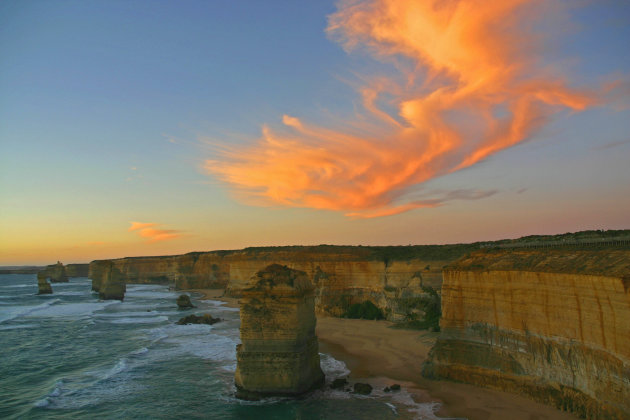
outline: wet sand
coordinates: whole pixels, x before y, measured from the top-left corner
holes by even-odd
[[[390,321],[379,321],[357,320],[318,316],[317,321],[317,332],[321,351],[345,362],[350,372],[349,381],[369,380],[383,386],[399,383],[413,394],[415,402],[428,402],[437,401],[443,404],[437,413],[438,417],[465,418],[473,420],[575,420],[577,417],[518,395],[445,381],[432,381],[422,378],[421,373],[422,366],[438,334],[424,331],[393,329]],[[238,307],[238,299],[222,297],[223,289],[195,289],[186,291],[201,293],[204,299],[221,300],[231,307]]]

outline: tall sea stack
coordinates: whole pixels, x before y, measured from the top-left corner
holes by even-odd
[[[264,396],[281,395],[298,395],[322,385],[324,380],[324,375],[321,369],[315,330],[316,320],[314,310],[314,287],[304,272],[273,264],[258,272],[252,279],[253,286],[243,290],[240,315],[241,319],[240,335],[242,344],[237,346],[237,368],[235,376],[238,397],[244,399],[257,399]]]
[[[112,261],[106,260],[108,261],[101,261],[100,269],[102,269],[104,281],[98,286],[99,298],[105,300],[123,300],[126,289],[126,284],[124,275],[122,273],[115,265]],[[93,288],[94,290],[94,283]]]

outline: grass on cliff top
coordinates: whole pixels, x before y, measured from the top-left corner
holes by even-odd
[[[328,255],[346,255],[355,256],[361,259],[382,261],[386,264],[393,261],[408,261],[414,259],[442,261],[454,261],[485,246],[500,245],[510,245],[527,244],[532,242],[561,241],[585,241],[593,239],[601,239],[617,237],[630,237],[630,229],[625,230],[595,230],[567,233],[555,235],[533,235],[512,239],[464,244],[427,245],[387,246],[372,246],[330,245],[302,246],[298,245],[288,246],[250,247],[238,250],[196,251],[181,255],[127,257],[123,259],[145,259],[149,258],[164,259],[186,256],[195,261],[203,254],[212,254],[223,257],[239,253],[255,256],[266,253],[281,252],[287,252],[306,255],[313,253]]]
[[[474,252],[450,264],[445,269],[450,270],[485,271],[507,271],[511,270],[601,275],[626,277],[630,271],[630,246],[620,247],[596,247],[589,249],[583,249],[575,247],[518,249],[485,249]]]

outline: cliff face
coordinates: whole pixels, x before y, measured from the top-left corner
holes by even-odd
[[[87,277],[88,275],[89,268],[89,264],[67,264],[65,267],[66,273],[68,277]]]
[[[424,369],[425,376],[451,379],[529,395],[535,399],[592,419],[626,419],[630,417],[630,268],[630,250],[578,251],[554,250],[515,251],[479,251],[445,269],[442,290],[442,332]]]
[[[237,369],[235,373],[235,383],[238,391],[236,396],[246,399],[255,399],[261,396],[272,395],[295,395],[303,393],[323,384],[324,376],[320,366],[317,338],[315,334],[314,287],[304,272],[273,264],[256,273],[252,280],[253,285],[243,291],[240,315],[241,319],[240,334],[242,344],[237,346]]]
[[[171,285],[178,289],[201,288],[224,288],[229,296],[240,296],[243,290],[249,287],[254,274],[271,264],[276,263],[304,272],[314,282],[316,311],[339,316],[352,304],[370,300],[380,307],[390,320],[402,319],[408,310],[404,304],[407,300],[422,294],[422,285],[440,288],[442,277],[441,268],[462,253],[444,256],[424,255],[421,250],[414,255],[399,259],[378,255],[366,247],[288,247],[286,248],[221,252],[194,253],[176,256],[127,258],[111,260],[121,272],[127,283],[155,283]],[[98,267],[99,261],[90,263],[90,277],[93,281],[93,289],[97,290],[103,282],[103,274]]]

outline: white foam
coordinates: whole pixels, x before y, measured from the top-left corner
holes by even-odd
[[[86,292],[80,291],[70,291],[66,292],[54,292],[54,295],[57,296],[82,296],[86,295]]]
[[[349,370],[344,362],[336,359],[328,354],[319,353],[320,357],[320,365],[326,377],[332,380],[339,378],[344,377],[350,374],[350,370]]]
[[[38,305],[28,306],[15,306],[7,310],[0,313],[0,323],[4,322],[23,316],[25,316],[33,312],[45,309],[61,301],[60,299],[53,299]]]
[[[131,352],[130,354],[136,356],[144,354],[145,354],[150,351],[149,350],[147,347],[143,347],[139,349]]]
[[[158,311],[154,310],[152,311],[145,311],[123,312],[114,312],[100,313],[95,315],[99,318],[131,318],[138,317],[142,318],[160,315],[164,316],[178,313],[174,311]]]
[[[17,284],[15,285],[6,285],[0,286],[0,289],[4,289],[21,288],[25,288],[29,287],[33,288],[37,286],[36,284]]]
[[[8,330],[21,329],[37,327],[39,326],[35,324],[20,324],[18,325],[12,325],[0,326],[0,330]]]
[[[154,317],[140,317],[118,318],[109,319],[106,321],[115,324],[143,324],[160,323],[168,320],[168,317],[164,316],[156,316]]]
[[[241,341],[237,339],[238,331],[224,331],[220,334],[215,332],[212,326],[200,324],[201,325],[177,325],[171,324],[166,326],[148,331],[149,335],[156,337],[155,342],[159,341],[175,345],[164,349],[160,349],[163,358],[167,359],[177,355],[188,354],[204,359],[212,360],[220,363],[221,368],[231,372],[235,371],[236,365],[236,345]]]
[[[92,303],[66,303],[55,305],[48,305],[31,311],[26,315],[29,317],[70,317],[87,316],[91,315],[95,312],[99,311],[114,303],[115,302],[96,302]],[[60,298],[55,300],[59,302]]]

